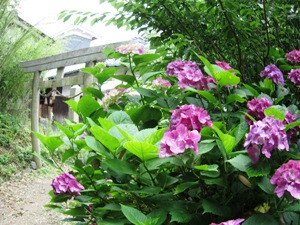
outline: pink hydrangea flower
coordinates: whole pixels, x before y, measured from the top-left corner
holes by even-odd
[[[51,185],[53,188],[53,192],[55,195],[60,194],[67,194],[71,196],[69,197],[75,196],[79,196],[81,190],[84,190],[84,187],[79,183],[78,182],[74,176],[66,172],[54,178]]]
[[[292,51],[286,54],[286,56],[287,60],[293,63],[296,62],[294,63],[299,63],[300,61],[300,51],[298,50],[292,50]]]
[[[297,143],[298,141],[298,133],[300,130],[300,126],[296,126],[292,128],[287,131],[287,136],[289,141],[293,143]],[[285,118],[283,122],[283,124],[288,124],[296,121],[298,116],[297,115],[293,115],[288,111],[285,116]]]
[[[159,77],[157,78],[156,79],[152,81],[152,85],[155,89],[162,90],[167,90],[170,86],[171,88],[171,83],[167,80],[163,79]]]
[[[167,130],[164,135],[163,140],[162,138],[161,145],[159,151],[159,157],[162,158],[182,153],[187,149],[192,149],[197,155],[198,153],[198,142],[200,141],[201,137],[200,133],[199,132],[195,130],[191,131],[186,128],[183,124],[178,125],[175,130]]]
[[[123,54],[136,54],[141,55],[145,53],[145,50],[143,45],[137,44],[130,44],[126,45],[122,45],[116,48],[116,52],[119,52]]]
[[[271,64],[267,66],[266,66],[263,71],[261,71],[260,75],[261,77],[265,77],[272,80],[275,83],[280,84],[284,84],[284,79],[283,74],[276,65],[272,64]]]
[[[274,118],[270,116],[266,116],[263,120],[255,122],[250,127],[250,131],[246,135],[246,140],[244,146],[246,149],[254,164],[258,162],[260,154],[260,145],[261,147],[261,153],[265,155],[265,157],[269,158],[271,157],[271,153],[274,149],[283,150],[289,150],[287,135],[284,130],[285,128],[283,122]]]
[[[255,98],[250,101],[248,101],[247,106],[249,110],[248,109],[247,113],[248,114],[256,120],[261,120],[265,117],[264,110],[272,106],[272,102],[268,99],[264,97],[260,99]],[[253,124],[253,121],[247,117],[247,115],[245,115],[245,119],[246,121],[249,125]]]
[[[208,115],[207,111],[202,108],[196,106],[192,104],[188,105],[183,105],[178,108],[178,109],[170,111],[172,112],[172,114],[170,124],[170,129],[173,130],[178,126],[181,124],[185,126],[187,129],[192,130],[196,130],[200,132],[204,126],[207,126],[212,127],[212,122],[209,115]]]
[[[279,198],[281,198],[286,190],[287,191],[295,198],[300,200],[300,161],[293,160],[289,160],[288,162],[280,166],[272,177],[270,181],[271,184],[276,185],[275,192]]]
[[[208,90],[210,89],[209,84],[214,84],[216,83],[214,79],[212,77],[208,76],[204,76],[201,71],[198,67],[196,63],[191,61],[182,61],[178,59],[168,64],[166,74],[170,76],[174,76],[175,75],[178,79],[178,86],[183,90],[187,87],[191,87],[195,88],[199,90]]]
[[[233,69],[228,63],[220,61],[216,61],[216,65],[217,65],[225,70],[233,70]]]
[[[224,222],[222,222],[218,224],[214,223],[209,224],[211,225],[239,225],[243,222],[244,222],[245,219],[239,218],[240,219],[231,220]]]
[[[288,79],[292,81],[290,82],[293,82],[295,85],[300,86],[300,69],[292,69],[288,74]]]
[[[102,100],[101,100],[105,111],[106,110],[107,110],[109,105],[117,104],[122,96],[128,91],[124,88],[118,88],[116,89],[112,89],[105,93],[104,98],[103,96]]]

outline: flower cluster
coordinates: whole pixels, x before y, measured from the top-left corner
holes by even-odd
[[[226,70],[233,70],[233,69],[228,63],[220,61],[216,61],[216,65],[217,65],[223,69]]]
[[[286,54],[286,56],[287,60],[293,63],[293,62],[298,63],[300,62],[300,51],[298,50],[292,50],[292,51]]]
[[[159,77],[151,82],[153,83],[152,84],[153,88],[164,91],[165,90],[167,90],[170,86],[171,88],[171,83],[167,80],[163,79]]]
[[[260,154],[260,150],[259,146],[262,146],[261,151],[267,158],[271,158],[271,151],[275,149],[282,150],[289,150],[287,135],[284,130],[285,128],[283,122],[274,118],[270,116],[266,116],[263,120],[255,122],[250,127],[250,131],[246,135],[246,140],[244,146],[247,150],[248,153],[251,158],[253,163],[257,163],[259,159]]]
[[[173,130],[168,130],[165,132],[163,140],[161,142],[160,152],[159,157],[162,158],[171,156],[175,154],[179,154],[184,152],[185,150],[189,148],[193,149],[197,154],[198,152],[198,142],[199,142],[201,138],[200,133],[195,130],[191,131],[190,131],[182,124],[181,124]]]
[[[247,105],[248,109],[247,114],[248,114],[256,120],[261,120],[265,117],[264,110],[272,106],[272,102],[267,98],[263,97],[264,98],[258,99],[255,98],[248,102]],[[246,114],[245,118],[246,122],[250,125],[254,123],[253,122]]]
[[[288,79],[292,81],[290,82],[293,82],[295,85],[300,86],[300,69],[292,69],[288,74]]]
[[[275,192],[279,198],[281,198],[286,190],[287,191],[295,198],[300,200],[300,172],[299,174],[300,168],[300,161],[293,160],[289,160],[288,162],[284,164],[279,168],[277,170],[270,180],[270,183],[278,186],[275,188]]]
[[[214,79],[212,77],[208,76],[204,76],[201,71],[198,67],[196,63],[191,61],[182,61],[178,59],[168,64],[166,74],[170,76],[177,76],[178,82],[178,86],[183,90],[187,87],[191,87],[195,88],[199,90],[209,90],[210,88],[210,84],[214,84],[216,83]]]
[[[123,88],[118,88],[116,89],[112,89],[105,93],[104,97],[102,99],[102,103],[105,111],[106,110],[107,110],[109,105],[117,104],[122,96],[127,92],[127,90]]]
[[[116,48],[116,52],[119,52],[123,54],[136,54],[141,55],[145,53],[145,50],[143,45],[135,44],[130,44],[126,45],[122,45]]]
[[[172,112],[172,114],[170,124],[170,128],[171,130],[175,129],[178,125],[182,124],[190,130],[197,130],[199,133],[203,127],[206,126],[212,127],[212,122],[209,115],[208,115],[207,111],[202,108],[196,106],[192,104],[190,105],[183,105],[178,108],[178,109],[170,111]]]
[[[300,127],[299,126],[295,126],[297,127],[294,127],[288,130],[287,133],[288,140],[293,143],[297,143],[298,141],[298,132],[300,131]],[[288,111],[285,116],[285,118],[283,122],[283,124],[288,124],[296,121],[297,119],[297,115],[293,115]]]
[[[217,224],[216,223],[212,223],[209,225],[239,225],[246,219],[240,219],[242,218],[239,219],[231,220]]]
[[[261,77],[265,77],[272,80],[275,83],[280,84],[284,84],[284,79],[283,74],[278,67],[274,64],[269,64],[271,65],[266,66],[263,71],[261,71],[260,75]]]
[[[84,190],[84,187],[79,183],[78,182],[74,176],[66,172],[54,178],[51,185],[53,188],[53,192],[55,195],[60,194],[67,194],[71,196],[79,196],[81,190]]]
[[[212,122],[206,110],[191,104],[192,105],[183,105],[177,109],[172,111],[171,110],[172,114],[170,124],[170,129],[166,131],[163,138],[161,142],[160,151],[159,157],[162,158],[171,156],[171,155],[183,153],[186,149],[190,148],[198,155],[198,143],[201,138],[200,132],[204,126],[212,127]]]

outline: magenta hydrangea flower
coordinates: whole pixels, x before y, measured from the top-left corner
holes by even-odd
[[[183,124],[178,125],[175,130],[168,130],[166,131],[162,140],[159,152],[159,157],[162,158],[182,153],[187,149],[192,149],[197,155],[198,153],[198,142],[200,141],[201,137],[200,133],[199,132],[195,130],[191,131],[186,128]]]
[[[299,63],[300,61],[300,51],[298,50],[292,50],[292,51],[286,54],[286,56],[287,60],[293,63],[296,62],[294,63]]]
[[[271,64],[267,66],[266,66],[263,71],[261,71],[260,75],[261,77],[265,77],[272,80],[275,83],[280,84],[284,84],[284,79],[283,74],[275,64]]]
[[[143,45],[137,44],[130,44],[126,45],[122,45],[116,48],[116,52],[119,52],[123,54],[136,54],[141,55],[145,53],[145,50]]]
[[[298,141],[298,133],[300,130],[300,126],[296,126],[292,128],[287,131],[287,136],[289,141],[293,143],[297,143]],[[297,115],[293,115],[288,111],[285,116],[285,118],[283,122],[283,124],[288,124],[296,121],[298,116]]]
[[[272,102],[267,98],[264,97],[260,99],[255,98],[250,101],[248,101],[247,106],[249,110],[247,111],[247,115],[248,114],[256,120],[261,120],[265,117],[264,110],[272,106]],[[253,124],[253,121],[246,115],[245,114],[245,118],[246,122],[250,125]]]
[[[170,86],[171,88],[171,83],[167,80],[163,79],[159,77],[157,78],[156,79],[152,81],[152,85],[155,89],[162,90],[167,90]]]
[[[170,129],[173,130],[182,123],[187,129],[192,130],[197,130],[199,133],[205,125],[206,126],[212,127],[212,122],[209,115],[208,115],[207,111],[202,108],[196,106],[192,104],[188,105],[183,105],[178,108],[178,109],[170,111],[172,112],[172,114],[170,124]]]
[[[245,219],[239,218],[240,219],[231,220],[224,222],[222,222],[218,224],[214,223],[209,224],[211,225],[239,225],[243,222],[244,222]]]
[[[258,162],[260,154],[260,145],[261,147],[261,153],[265,155],[265,157],[270,158],[271,156],[271,152],[275,149],[288,151],[289,149],[288,141],[286,132],[284,130],[285,128],[283,122],[271,116],[266,116],[263,120],[255,122],[250,127],[250,131],[246,135],[246,140],[243,146],[246,148],[248,153],[254,164]]]
[[[166,74],[170,76],[177,76],[182,73],[184,74],[186,73],[190,73],[190,74],[200,70],[196,63],[191,61],[182,61],[178,59],[172,62],[167,65],[167,69]]]
[[[233,68],[226,62],[220,61],[216,61],[216,65],[217,65],[225,70],[233,70]]]
[[[300,86],[300,69],[292,69],[288,74],[288,79],[292,81],[290,82],[293,82],[296,86]]]
[[[279,198],[281,198],[286,190],[287,191],[295,198],[300,200],[300,161],[293,160],[289,160],[288,162],[280,166],[272,177],[270,181],[271,184],[276,185],[275,192]]]
[[[74,176],[66,172],[64,172],[64,173],[54,178],[51,185],[53,188],[53,192],[55,195],[62,194],[67,194],[71,196],[69,197],[75,196],[79,196],[81,190],[84,190],[84,187],[79,183],[78,182]]]
[[[176,76],[178,80],[178,85],[183,91],[186,87],[190,87],[195,88],[199,90],[208,90],[210,89],[209,84],[214,84],[216,83],[214,79],[212,77],[208,76],[204,76],[201,71],[198,67],[196,63],[191,61],[182,61],[178,59],[168,64],[166,74],[170,76]]]

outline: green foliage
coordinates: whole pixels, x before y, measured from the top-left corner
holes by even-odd
[[[300,5],[298,1],[268,1],[224,0],[210,0],[200,1],[184,0],[176,1],[172,0],[158,1],[141,0],[137,1],[108,0],[99,2],[109,3],[115,8],[117,12],[113,14],[105,12],[101,14],[73,11],[65,11],[60,14],[62,19],[67,20],[71,18],[75,19],[74,24],[85,22],[89,17],[91,20],[91,25],[103,20],[106,24],[113,24],[119,27],[127,27],[127,29],[136,29],[143,33],[150,40],[151,44],[157,51],[167,53],[167,60],[171,57],[176,58],[195,59],[192,52],[194,51],[212,61],[220,60],[229,62],[233,67],[238,69],[242,74],[241,78],[245,81],[249,81],[258,80],[256,75],[261,71],[263,67],[276,60],[283,57],[282,52],[288,52],[295,48],[299,48],[299,14],[298,9]]]
[[[28,61],[34,59],[51,55],[59,51],[59,44],[55,44],[50,38],[45,37],[38,31],[28,25],[18,17],[15,9],[18,5],[18,1],[0,0],[0,9],[1,7],[0,16],[0,63],[0,104],[1,112],[8,112],[17,115],[26,110],[28,101],[26,95],[30,93],[30,88],[24,88],[26,83],[32,77],[28,74],[27,74],[19,67],[19,63],[23,61]]]
[[[261,156],[258,163],[254,165],[244,146],[246,133],[251,129],[245,119],[247,115],[247,102],[255,97],[267,97],[275,104],[264,111],[265,116],[271,116],[283,120],[288,109],[299,117],[299,98],[293,98],[298,92],[289,92],[284,96],[274,90],[280,86],[258,77],[262,82],[245,83],[240,79],[238,70],[225,71],[202,56],[196,56],[204,65],[200,68],[206,76],[214,77],[216,82],[210,90],[199,90],[189,87],[181,90],[175,77],[168,76],[162,71],[166,69],[161,57],[155,55],[130,55],[114,54],[129,71],[130,79],[122,77],[123,83],[114,88],[127,88],[119,99],[106,104],[104,94],[94,90],[89,92],[77,102],[68,100],[68,104],[80,117],[82,122],[78,123],[66,120],[64,125],[55,123],[62,133],[56,136],[34,133],[48,150],[51,157],[44,160],[63,173],[64,164],[68,165],[72,173],[85,188],[80,195],[70,199],[66,194],[55,195],[50,191],[51,202],[46,206],[73,217],[69,221],[76,221],[80,224],[127,224],[150,225],[173,224],[200,224],[207,225],[237,218],[245,218],[244,224],[278,224],[280,220],[288,224],[299,219],[299,201],[286,194],[280,200],[274,192],[275,186],[271,184],[270,180],[277,168],[290,159],[299,160],[299,143],[290,143],[290,152],[273,150],[271,159]],[[160,159],[161,144],[170,125],[172,111],[185,104],[194,104],[206,110],[212,121],[212,127],[206,126],[201,129],[201,139],[198,144],[199,152],[197,153],[188,148],[182,153]],[[104,68],[85,68],[98,79],[100,87],[108,80],[116,77],[116,69]],[[164,90],[154,87],[151,82],[158,77],[169,81],[172,85]],[[299,127],[299,119],[286,126],[286,130]],[[287,81],[286,88],[296,88]],[[168,145],[176,144],[172,138]],[[68,207],[63,206],[67,202]]]
[[[30,145],[30,131],[28,128],[29,124],[25,122],[20,121],[8,114],[3,114],[3,112],[0,116],[0,183],[9,179],[16,174],[17,171],[22,170],[30,165],[31,160],[32,162],[32,157]]]

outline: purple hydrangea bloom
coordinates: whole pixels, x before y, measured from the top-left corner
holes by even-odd
[[[143,45],[135,44],[130,44],[126,45],[122,45],[116,48],[116,52],[119,52],[123,54],[136,54],[140,55],[144,54],[145,50]]]
[[[288,162],[284,164],[279,168],[277,170],[270,180],[270,183],[278,186],[275,188],[275,192],[279,198],[281,198],[286,190],[287,191],[295,198],[300,200],[300,161],[293,160],[289,160]]]
[[[272,102],[268,99],[264,97],[265,98],[257,99],[255,98],[248,102],[247,105],[248,109],[247,114],[248,114],[254,118],[256,120],[261,120],[265,117],[264,110],[272,106]],[[249,125],[253,124],[253,121],[246,116],[248,115],[245,115],[245,119],[246,121]]]
[[[238,218],[240,219],[231,220],[224,222],[218,223],[220,224],[212,223],[209,225],[239,225],[246,219]]]
[[[276,65],[272,64],[271,64],[267,66],[266,66],[262,72],[260,74],[261,77],[265,77],[269,79],[272,79],[273,82],[279,84],[284,84],[284,79],[283,74]]]
[[[287,131],[287,136],[289,141],[293,143],[297,143],[298,141],[298,133],[300,130],[300,126],[296,126],[292,128]],[[283,124],[288,124],[296,121],[298,116],[297,115],[293,115],[288,111],[285,116],[285,118],[283,122]]]
[[[198,67],[196,63],[191,61],[182,61],[177,59],[177,60],[168,64],[166,73],[170,76],[176,76],[178,80],[178,85],[183,91],[186,87],[190,87],[195,88],[199,90],[210,90],[209,85],[210,83],[214,84],[216,83],[214,79],[212,77],[208,76],[207,77],[203,75],[201,71]]]
[[[212,122],[209,115],[208,115],[207,111],[202,108],[196,106],[192,104],[188,105],[183,105],[178,108],[178,109],[170,111],[172,112],[172,114],[170,124],[170,129],[173,130],[178,126],[181,124],[185,126],[187,129],[192,130],[197,130],[199,133],[205,125],[206,126],[212,127]]]
[[[81,190],[84,190],[84,187],[79,183],[78,182],[74,176],[66,172],[54,178],[51,185],[53,188],[53,192],[55,195],[60,194],[67,194],[71,196],[79,196]]]
[[[292,51],[286,54],[286,56],[287,60],[293,63],[293,62],[298,63],[300,62],[300,51],[298,50],[292,50]]]
[[[265,157],[270,158],[271,156],[271,151],[275,149],[282,150],[289,150],[287,135],[284,130],[285,128],[283,122],[274,118],[270,116],[266,116],[263,120],[255,122],[250,127],[250,131],[246,135],[246,140],[244,146],[247,150],[249,155],[252,159],[253,164],[258,162],[259,156],[259,146],[261,146],[261,153],[265,155]]]
[[[170,76],[177,76],[180,74],[190,73],[191,74],[195,72],[200,70],[196,63],[191,61],[182,61],[178,59],[172,62],[167,65],[167,69],[166,74]]]
[[[174,130],[168,130],[166,131],[162,140],[159,152],[159,157],[162,158],[182,153],[187,149],[189,148],[193,150],[197,155],[198,153],[198,142],[200,141],[201,137],[200,133],[199,132],[195,130],[191,131],[186,128],[183,124],[179,124]]]
[[[152,81],[152,86],[156,89],[161,90],[165,90],[169,88],[170,86],[171,88],[171,83],[167,80],[163,79],[159,77],[158,78]]]
[[[292,81],[290,82],[293,82],[295,85],[300,86],[300,69],[292,69],[288,74],[288,79]]]
[[[217,65],[225,70],[233,70],[233,69],[228,63],[220,61],[216,61],[216,65]]]

